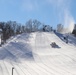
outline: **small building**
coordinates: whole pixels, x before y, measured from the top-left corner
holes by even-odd
[[[76,37],[76,24],[74,24],[74,28],[72,34],[74,34]]]
[[[2,29],[0,29],[0,44],[1,46],[1,41],[2,33]]]
[[[74,26],[74,30],[76,30],[76,23]]]

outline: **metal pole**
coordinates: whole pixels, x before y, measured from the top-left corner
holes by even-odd
[[[12,75],[13,75],[13,71],[14,67],[12,67]]]

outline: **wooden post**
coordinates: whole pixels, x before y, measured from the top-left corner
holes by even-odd
[[[12,75],[13,75],[13,71],[14,67],[12,67]]]

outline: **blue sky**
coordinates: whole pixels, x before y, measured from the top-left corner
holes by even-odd
[[[6,22],[10,20],[15,21],[17,21],[19,23],[25,24],[27,20],[28,21],[30,19],[36,19],[45,24],[47,24],[53,26],[55,28],[57,24],[61,23],[61,25],[62,23],[65,27],[69,25],[70,26],[74,24],[76,20],[76,8],[75,10],[76,6],[76,0],[0,0],[0,21],[4,21]]]

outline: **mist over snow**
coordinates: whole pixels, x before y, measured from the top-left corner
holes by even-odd
[[[64,18],[65,16],[64,24],[67,29],[67,31],[68,33],[73,31],[74,26],[75,22],[73,16],[68,12],[70,11],[66,11],[65,14]]]
[[[70,10],[71,6],[71,4],[72,0],[67,1],[69,0],[47,0],[55,9],[56,14],[57,12],[58,18],[60,23],[63,24],[65,29],[63,30],[65,34],[66,33],[71,33],[72,32],[74,27],[75,21],[72,15]]]

